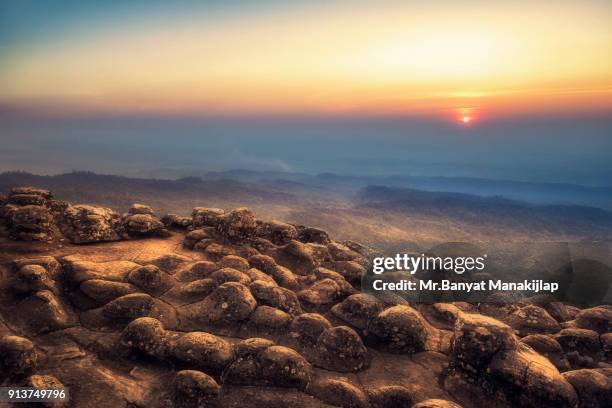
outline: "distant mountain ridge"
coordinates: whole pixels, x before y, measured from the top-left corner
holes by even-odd
[[[215,179],[227,177],[239,180],[288,180],[305,184],[336,186],[359,189],[372,185],[407,188],[418,190],[462,193],[483,196],[499,196],[539,204],[581,205],[612,210],[612,188],[580,185],[567,183],[533,182],[479,178],[428,176],[344,176],[331,173],[323,173],[316,175],[309,175],[301,173],[268,172],[257,172],[246,170],[233,170],[225,172],[204,173],[202,177]]]
[[[0,192],[5,193],[15,186],[31,185],[52,190],[58,199],[106,206],[123,213],[133,203],[149,203],[159,214],[172,213],[189,216],[193,207],[201,206],[228,209],[246,206],[253,209],[258,216],[301,225],[312,225],[335,233],[343,239],[357,239],[367,243],[384,245],[410,241],[429,244],[442,241],[537,240],[567,241],[582,240],[612,240],[612,212],[606,209],[577,204],[535,203],[493,194],[475,194],[426,190],[368,183],[372,178],[353,178],[326,174],[315,176],[291,173],[235,171],[210,174],[206,176],[191,176],[173,180],[134,178],[85,172],[75,172],[53,176],[41,176],[23,172],[0,173]]]
[[[445,192],[433,192],[407,188],[403,189],[384,186],[368,186],[360,191],[360,198],[364,200],[375,200],[379,197],[383,197],[382,201],[389,202],[407,202],[423,204],[429,204],[434,203],[438,206],[448,204],[453,206],[464,205],[479,206],[483,207],[524,208],[538,209],[546,211],[553,210],[565,211],[569,215],[576,213],[582,213],[586,212],[597,217],[607,217],[612,216],[612,212],[595,207],[575,205],[541,205],[533,204],[500,196],[479,196],[465,193]]]
[[[578,205],[612,210],[612,187],[601,187],[564,183],[535,182],[458,177],[404,176],[347,176],[330,173],[310,174],[276,171],[256,171],[239,169],[225,171],[196,173],[188,176],[173,178],[137,178],[112,175],[96,175],[114,183],[124,180],[141,180],[143,185],[153,185],[162,187],[184,189],[186,184],[201,183],[201,187],[217,182],[223,182],[226,186],[234,182],[265,184],[267,187],[296,188],[306,189],[308,185],[317,189],[326,189],[339,193],[355,193],[361,189],[371,185],[439,192],[449,192],[469,194],[480,196],[498,196],[537,204]],[[30,179],[36,180],[41,177],[47,182],[69,178],[81,179],[95,173],[76,171],[75,172],[51,176],[39,176],[24,172],[12,172],[0,173],[0,183],[5,183],[11,180]]]
[[[517,220],[521,218],[532,217],[538,217],[557,218],[559,222],[572,223],[579,221],[590,223],[597,223],[612,230],[612,212],[598,208],[574,205],[536,205],[519,201],[496,196],[484,197],[460,193],[450,193],[432,192],[409,189],[399,189],[382,186],[368,186],[360,192],[359,197],[362,202],[361,206],[401,210],[422,211],[468,218],[475,215],[479,219],[486,217],[513,218]]]

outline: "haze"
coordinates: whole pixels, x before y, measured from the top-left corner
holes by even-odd
[[[612,186],[612,8],[608,1],[494,2],[461,1],[417,2],[157,2],[70,2],[3,1],[0,7],[0,90],[1,122],[0,170],[24,170],[46,174],[77,170],[144,176],[173,177],[239,168],[353,175],[429,175],[575,183],[596,186]]]

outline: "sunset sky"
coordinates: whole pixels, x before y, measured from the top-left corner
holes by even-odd
[[[51,113],[208,115],[213,114],[381,114],[420,115],[458,119],[520,114],[606,112],[612,110],[612,3],[608,1],[435,1],[431,2],[395,1],[230,2],[226,1],[48,1],[22,1],[4,1],[0,7],[0,103],[6,108],[37,110]]]
[[[2,0],[0,10],[0,171],[24,170],[47,174],[80,169],[127,175],[170,177],[237,168],[321,173],[472,177],[612,186],[612,4],[609,0],[481,1],[317,1]]]

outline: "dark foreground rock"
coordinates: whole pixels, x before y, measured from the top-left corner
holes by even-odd
[[[49,191],[33,188],[16,188],[0,200],[0,252],[5,262],[0,263],[0,383],[4,386],[69,387],[72,399],[69,406],[114,408],[123,407],[385,408],[532,407],[609,407],[612,371],[611,307],[605,305],[585,309],[536,297],[516,303],[501,295],[487,303],[471,304],[466,302],[419,304],[364,293],[359,289],[371,249],[352,241],[338,242],[325,231],[306,226],[260,220],[246,207],[231,211],[197,206],[190,217],[171,215],[159,219],[151,207],[135,203],[123,216],[107,208],[58,202]]]

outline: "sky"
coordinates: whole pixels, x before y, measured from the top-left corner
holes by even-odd
[[[177,167],[192,152],[202,149],[208,163],[190,162],[189,168],[213,169],[263,166],[310,172],[421,173],[562,181],[572,179],[589,184],[609,184],[612,162],[612,2],[592,0],[586,1],[357,1],[144,1],[6,0],[0,3],[0,134],[3,139],[1,171],[23,166],[43,173],[86,167],[126,173],[126,161],[107,165],[149,136],[160,140],[158,155],[172,150],[176,155],[167,166]],[[40,146],[68,143],[55,154]],[[108,146],[108,156],[93,155],[99,145]],[[214,155],[206,147],[217,145]],[[251,132],[256,139],[243,140]],[[76,150],[65,157],[60,152]]]

